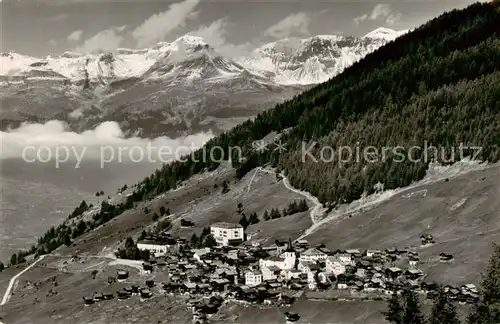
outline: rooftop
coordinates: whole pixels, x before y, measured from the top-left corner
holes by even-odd
[[[236,229],[243,228],[243,226],[239,224],[230,223],[224,222],[218,222],[220,223],[215,223],[210,226],[213,227],[214,227],[226,229]]]

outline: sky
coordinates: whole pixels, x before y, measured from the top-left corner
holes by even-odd
[[[308,37],[320,34],[333,34],[361,36],[378,27],[385,27],[397,30],[414,28],[446,11],[471,5],[475,0],[329,0],[178,0],[174,1],[164,0],[0,0],[0,52],[13,51],[27,55],[40,56],[67,51],[85,52],[112,51],[118,48],[141,48],[153,46],[162,41],[172,41],[185,34],[201,36],[222,53],[235,56],[263,44],[286,37]]]

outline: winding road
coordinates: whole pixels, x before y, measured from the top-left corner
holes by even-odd
[[[319,222],[319,216],[323,214],[325,210],[326,210],[318,199],[309,193],[295,188],[291,185],[288,179],[284,174],[285,173],[281,171],[280,176],[283,180],[284,186],[289,190],[303,196],[315,206],[311,209],[310,216],[312,224],[311,228],[317,223]],[[257,173],[260,171],[274,175],[275,175],[275,171],[259,167],[257,167],[248,185],[246,194],[248,193]],[[298,240],[308,235],[308,228],[305,233],[296,239]]]

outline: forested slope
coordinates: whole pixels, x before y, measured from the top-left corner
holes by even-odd
[[[142,181],[124,203],[116,206],[105,203],[92,222],[73,229],[63,225],[48,232],[30,252],[45,253],[95,227],[131,208],[138,202],[168,191],[195,174],[218,167],[218,162],[202,157],[215,146],[223,148],[227,160],[230,147],[243,147],[245,158],[241,161],[233,157],[232,162],[240,177],[257,166],[268,164],[285,171],[292,184],[315,195],[326,205],[332,206],[359,198],[365,192],[371,192],[376,184],[381,183],[388,189],[407,185],[424,176],[429,160],[422,159],[430,153],[419,150],[411,150],[412,146],[424,147],[425,143],[443,148],[444,154],[438,154],[437,158],[444,162],[460,159],[457,149],[461,146],[484,147],[476,158],[493,162],[500,158],[500,34],[500,2],[477,3],[463,10],[455,10],[432,20],[415,30],[386,45],[327,82],[313,88],[209,141],[204,148],[194,153],[187,161],[168,164]],[[312,153],[317,154],[320,147],[327,145],[337,149],[342,146],[363,150],[370,145],[380,150],[385,147],[400,147],[398,153],[407,157],[402,160],[395,158],[399,156],[392,152],[374,162],[363,158],[340,163],[338,155],[325,164],[308,159],[302,163],[302,146],[309,147],[314,141],[318,143]],[[270,150],[256,153],[251,144],[273,131],[281,132],[285,129],[292,129],[281,137],[287,151]],[[475,154],[475,150],[466,150],[464,156]]]
[[[424,159],[424,150],[412,150],[413,161],[421,159],[420,163],[396,160],[389,156],[374,163],[362,159],[340,164],[334,159],[328,163],[302,162],[303,142],[309,143],[313,141],[336,148],[344,146],[365,148],[370,145],[379,148],[401,146],[400,153],[408,156],[411,147],[415,145],[422,147],[426,143],[442,148],[436,158],[445,161],[452,161],[451,154],[457,159],[459,145],[484,148],[477,158],[494,162],[499,159],[500,123],[500,3],[475,4],[463,10],[457,10],[444,14],[371,54],[336,77],[264,113],[209,142],[207,148],[217,145],[223,147],[244,146],[247,158],[242,162],[232,161],[241,176],[256,166],[271,162],[273,166],[284,169],[294,186],[308,191],[319,197],[322,202],[334,204],[356,199],[364,192],[370,192],[376,183],[383,183],[387,189],[403,186],[423,177],[429,161]],[[190,162],[170,164],[145,180],[137,198],[150,193],[156,194],[171,188],[179,181],[216,164],[209,161],[203,163]],[[282,138],[287,148],[286,152],[273,151],[255,152],[250,144],[274,130],[278,132],[290,127],[294,128]],[[464,151],[464,156],[473,154],[474,150]],[[203,152],[198,152],[193,161],[198,160]]]

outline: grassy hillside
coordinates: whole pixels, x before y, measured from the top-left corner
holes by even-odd
[[[243,147],[244,160],[231,159],[237,175],[241,177],[254,168],[268,163],[287,174],[293,186],[308,191],[330,206],[357,199],[365,192],[373,192],[375,184],[382,183],[386,189],[404,186],[423,177],[429,161],[422,158],[430,153],[423,150],[412,150],[412,146],[422,147],[427,143],[443,149],[436,159],[449,163],[460,158],[474,155],[476,150],[465,150],[462,157],[457,150],[461,145],[484,147],[475,158],[494,162],[500,158],[500,34],[500,2],[479,3],[462,10],[457,10],[444,14],[381,48],[347,69],[340,75],[244,123],[208,142],[204,149],[197,151],[186,162],[176,162],[165,166],[140,183],[126,201],[117,205],[104,204],[92,222],[73,228],[63,225],[48,232],[30,252],[46,253],[93,228],[134,207],[136,203],[153,197],[174,188],[183,181],[200,172],[217,168],[219,164],[202,156],[214,146],[222,147],[225,155],[217,149],[215,158],[229,158],[230,147]],[[327,163],[302,160],[302,146],[309,147],[314,141],[319,143],[311,153],[317,155],[321,147],[326,145],[333,148],[348,147],[354,150],[372,146],[380,150],[384,147],[400,148],[385,154],[384,160],[377,153],[378,161],[364,159],[342,162],[337,154]],[[292,129],[280,138],[288,150],[281,152],[271,149],[260,153],[253,150],[251,144],[273,131],[280,132],[286,129]]]

